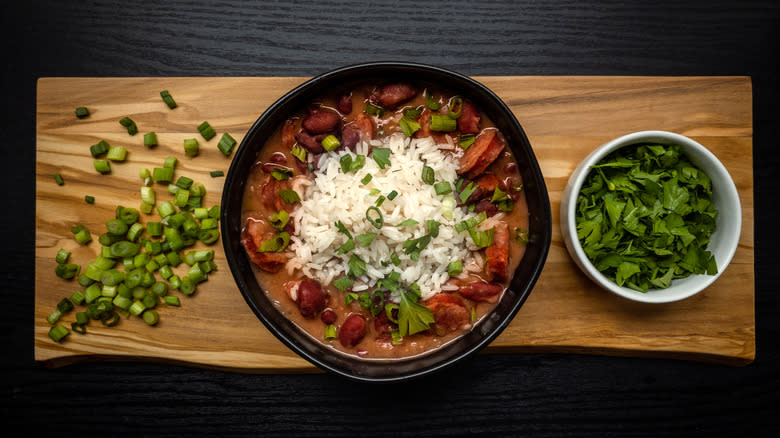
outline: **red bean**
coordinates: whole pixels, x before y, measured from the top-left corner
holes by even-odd
[[[269,161],[273,163],[280,164],[285,164],[287,160],[287,158],[284,153],[280,152],[275,152],[270,156]]]
[[[320,318],[323,323],[327,325],[333,324],[337,321],[338,317],[337,313],[332,309],[328,308],[324,310],[323,310],[321,314],[320,313]]]
[[[360,128],[353,124],[344,127],[342,132],[342,136],[341,143],[344,148],[348,149],[353,150],[359,141],[361,135]]]
[[[304,130],[295,135],[297,142],[313,153],[319,153],[324,150],[319,142],[315,138],[315,137]]]
[[[504,170],[505,173],[513,173],[517,171],[517,164],[514,162],[510,162],[505,165]]]
[[[297,296],[297,301],[301,314],[307,318],[313,318],[326,307],[329,297],[328,293],[324,292],[320,284],[316,280],[305,278],[299,284]]]
[[[408,83],[396,83],[394,84],[389,84],[384,86],[380,89],[378,98],[381,104],[386,107],[391,108],[402,102],[410,99],[417,94],[417,90]]]
[[[340,120],[340,116],[334,112],[326,110],[315,110],[304,119],[302,123],[302,127],[311,134],[319,134],[332,131],[336,128]]]
[[[350,114],[353,109],[353,105],[351,93],[349,93],[342,96],[339,100],[336,108],[343,114]]]
[[[358,344],[366,334],[367,330],[367,325],[365,317],[360,314],[351,314],[340,327],[338,335],[340,343],[345,347],[350,348]]]

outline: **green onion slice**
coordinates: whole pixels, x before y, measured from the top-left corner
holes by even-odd
[[[374,227],[378,229],[382,227],[384,223],[383,215],[381,211],[376,206],[372,206],[367,209],[366,214],[366,218]]]

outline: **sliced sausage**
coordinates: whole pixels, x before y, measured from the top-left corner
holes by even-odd
[[[457,122],[458,129],[461,133],[468,134],[477,134],[480,130],[480,116],[477,107],[469,101],[465,100],[462,103],[462,108],[461,115],[458,117]]]
[[[493,163],[498,157],[504,148],[504,143],[499,137],[496,130],[492,129],[484,130],[476,139],[475,142],[464,154],[461,158],[458,173],[463,175],[467,178],[474,179],[485,171],[489,165]]]
[[[299,285],[297,295],[297,302],[301,315],[307,318],[312,318],[318,315],[326,307],[329,300],[329,295],[323,289],[318,281],[308,278],[304,278]]]
[[[429,308],[434,317],[434,329],[438,335],[442,335],[448,332],[454,331],[469,323],[470,319],[470,314],[461,298],[456,295],[448,293],[439,293],[421,303]]]
[[[351,348],[359,343],[367,333],[367,325],[365,317],[360,314],[351,314],[344,322],[341,326],[338,333],[339,341],[344,347]]]
[[[242,233],[241,241],[251,262],[266,271],[274,273],[279,271],[287,262],[287,257],[284,253],[270,252],[256,252],[264,240],[275,236],[269,225],[263,221],[257,221],[249,219]]]
[[[509,254],[509,236],[508,225],[503,222],[499,222],[494,229],[493,243],[486,249],[486,275],[490,281],[502,281],[506,280]]]
[[[383,86],[379,91],[378,101],[384,106],[391,109],[400,103],[410,99],[416,95],[417,91],[414,87],[407,83],[394,83]]]
[[[493,283],[489,283],[482,281],[476,281],[460,288],[458,293],[462,296],[473,301],[495,303],[503,290],[504,289],[502,285]]]

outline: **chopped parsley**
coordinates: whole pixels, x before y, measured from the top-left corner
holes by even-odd
[[[578,237],[586,254],[596,269],[619,285],[644,292],[652,288],[668,288],[674,278],[682,278],[694,274],[716,274],[718,269],[714,257],[706,248],[715,227],[717,212],[712,201],[712,186],[708,176],[692,164],[678,145],[632,145],[620,149],[610,154],[597,164],[587,178],[577,198],[576,224]]]

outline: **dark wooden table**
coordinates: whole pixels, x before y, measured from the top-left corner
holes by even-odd
[[[22,435],[181,436],[187,435],[316,436],[455,436],[459,435],[608,436],[768,436],[780,433],[780,421],[776,419],[780,397],[780,309],[777,217],[778,151],[777,76],[780,6],[776,1],[643,2],[635,1],[578,2],[567,0],[544,2],[379,2],[349,1],[337,6],[328,2],[208,2],[32,1],[2,5],[3,59],[2,179],[4,212],[0,217],[3,235],[0,298],[0,338],[6,350],[2,362],[2,415],[7,431],[21,425]],[[328,375],[251,375],[149,363],[88,363],[51,370],[36,364],[33,357],[35,98],[36,78],[53,76],[311,76],[344,64],[376,60],[406,60],[438,65],[472,75],[751,75],[754,89],[754,136],[757,358],[754,363],[741,368],[681,361],[556,354],[481,354],[443,372],[409,384],[366,386]]]

